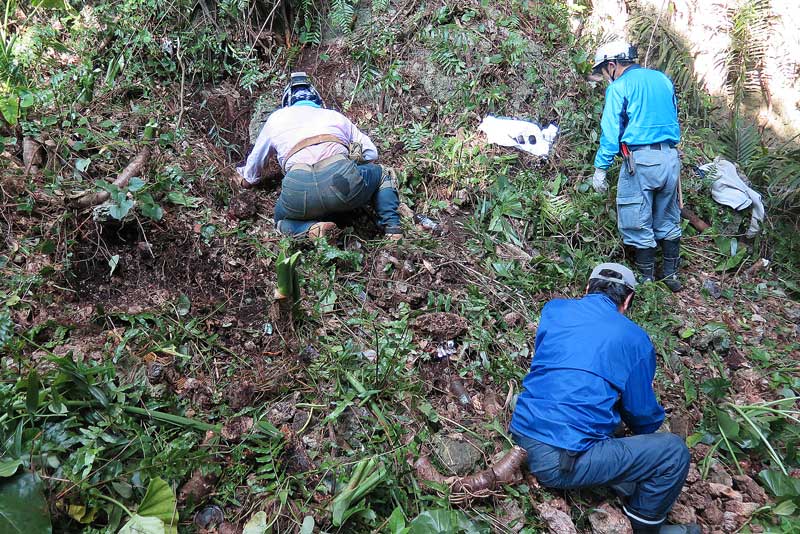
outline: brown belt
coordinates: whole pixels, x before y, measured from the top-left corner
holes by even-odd
[[[344,154],[336,154],[318,162],[313,165],[311,165],[300,163],[293,164],[290,168],[286,170],[287,173],[293,170],[303,170],[311,172],[315,170],[319,171],[336,162],[350,159]]]
[[[323,143],[330,142],[339,144],[347,148],[347,145],[340,139],[336,136],[331,134],[322,134],[314,136],[302,140],[295,145],[287,154],[284,158],[284,162],[288,162],[292,156],[305,148]]]

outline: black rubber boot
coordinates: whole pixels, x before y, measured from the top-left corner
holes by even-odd
[[[635,261],[636,267],[640,274],[640,282],[642,283],[654,281],[655,258],[656,248],[637,248],[635,252]]]
[[[663,281],[672,292],[680,291],[682,287],[678,277],[678,270],[680,262],[680,239],[674,240],[662,240],[663,266]]]

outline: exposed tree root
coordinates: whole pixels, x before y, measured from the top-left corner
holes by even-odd
[[[131,178],[139,174],[149,159],[151,151],[149,146],[144,146],[136,157],[131,160],[130,162],[112,183],[119,188],[126,188]],[[101,204],[110,198],[110,193],[107,191],[99,191],[101,192],[90,193],[82,196],[75,200],[75,206],[79,208],[87,208]]]
[[[704,231],[710,227],[710,225],[704,221],[692,211],[685,206],[681,208],[681,216],[689,221],[692,226],[700,232]]]
[[[447,477],[438,472],[426,455],[421,456],[414,464],[415,473],[418,479],[449,486],[451,490],[451,502],[461,502],[474,498],[483,498],[495,494],[495,490],[504,484],[512,483],[520,477],[520,469],[527,456],[527,452],[519,446],[514,446],[494,465],[477,473],[463,477],[453,476]]]

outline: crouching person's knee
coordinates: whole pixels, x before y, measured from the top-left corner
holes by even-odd
[[[663,447],[665,459],[673,467],[676,472],[686,474],[689,468],[691,458],[689,450],[683,438],[675,434],[664,434],[664,442]]]

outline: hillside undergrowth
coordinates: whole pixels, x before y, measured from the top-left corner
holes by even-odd
[[[531,356],[539,310],[550,298],[581,296],[590,269],[599,261],[628,261],[616,230],[614,199],[595,193],[588,184],[598,139],[604,86],[587,80],[594,37],[574,34],[570,20],[584,15],[558,2],[314,2],[39,2],[19,4],[6,0],[0,55],[3,163],[0,340],[0,493],[29,476],[47,509],[55,532],[115,532],[134,517],[156,517],[155,493],[168,525],[176,506],[179,532],[235,532],[249,520],[264,532],[540,532],[547,528],[540,506],[558,498],[582,531],[603,493],[550,494],[529,477],[476,498],[420,479],[412,465],[427,455],[443,473],[460,475],[485,468],[511,447],[506,425]],[[716,205],[694,167],[731,152],[725,128],[710,123],[712,101],[694,93],[677,95],[694,105],[682,107],[685,202],[712,227],[700,234],[685,221],[684,292],[674,295],[657,283],[637,293],[632,317],[648,331],[660,355],[656,389],[668,413],[668,426],[691,444],[696,475],[679,501],[680,509],[716,532],[792,532],[800,496],[797,478],[800,295],[797,224],[785,186],[770,190],[766,166],[792,154],[758,146],[741,165],[759,179],[773,214],[755,240],[743,238],[749,217]],[[378,145],[382,161],[399,170],[403,202],[439,223],[435,233],[405,220],[406,239],[387,247],[365,213],[354,214],[338,242],[310,243],[281,238],[270,221],[279,183],[242,193],[232,169],[245,155],[259,115],[274,108],[290,70],[305,70],[314,77],[328,106],[346,112]],[[558,124],[560,136],[547,160],[486,144],[476,127],[487,113]],[[277,262],[298,251],[299,299],[289,315],[274,304]],[[745,517],[708,488],[726,480],[753,508]],[[97,207],[86,201],[98,192],[108,199]],[[128,166],[132,174],[125,183],[111,184]]]

